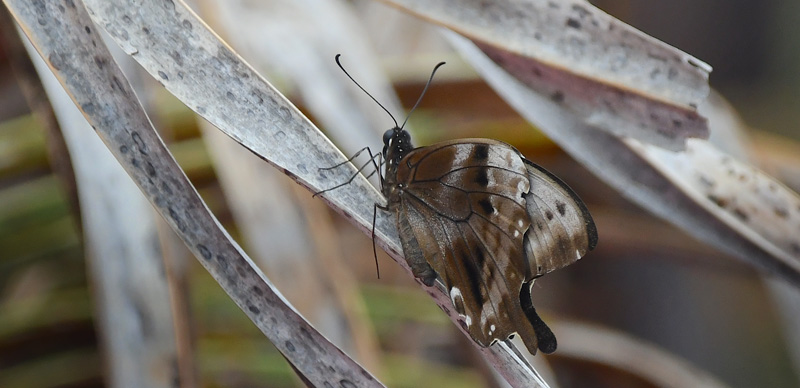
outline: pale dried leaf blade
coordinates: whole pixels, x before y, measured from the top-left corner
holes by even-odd
[[[684,192],[731,228],[739,232],[743,237],[754,241],[763,247],[782,263],[800,273],[800,196],[795,192],[765,173],[722,152],[705,140],[690,140],[684,153],[673,153],[632,141],[627,141],[628,146],[638,153]]]
[[[323,337],[302,319],[253,264],[218,223],[180,169],[153,128],[125,78],[96,33],[93,25],[81,3],[31,3],[27,1],[4,0],[14,17],[89,122],[148,199],[186,243],[199,260],[235,302],[273,343],[310,381],[319,386],[331,381],[358,386],[383,386],[366,371]],[[152,9],[140,4],[125,14],[146,18]]]
[[[795,249],[799,235],[797,225],[800,209],[794,207],[798,200],[797,194],[784,187],[768,176],[751,167],[727,157],[704,140],[696,139],[689,142],[689,152],[674,153],[651,146],[634,147],[635,140],[624,141],[589,127],[565,108],[532,90],[499,67],[473,44],[452,32],[449,37],[459,50],[483,75],[502,96],[524,116],[590,170],[630,199],[659,216],[681,227],[697,238],[715,246],[766,272],[800,286],[800,253]],[[699,176],[725,181],[725,185],[713,183],[717,190],[724,190],[726,204],[746,204],[746,208],[731,207],[725,210],[713,196],[722,194],[701,189],[708,184]],[[757,183],[750,190],[738,180],[741,172],[745,172],[747,179]],[[745,211],[752,222],[742,222],[737,210]],[[761,192],[766,196],[749,196]],[[728,179],[729,169],[735,173]],[[752,219],[751,213],[761,215]]]
[[[175,362],[178,354],[173,317],[161,248],[157,241],[156,215],[142,194],[91,128],[62,87],[30,44],[25,44],[56,115],[72,160],[81,206],[87,265],[92,281],[97,324],[103,348],[108,384],[115,386],[171,387],[179,373]],[[147,330],[142,330],[142,321],[147,321]]]
[[[170,2],[174,7],[163,8],[163,4],[153,5],[121,0],[113,1],[88,0],[87,4],[93,18],[151,74],[179,99],[225,133],[314,192],[334,186],[349,179],[355,170],[350,164],[327,172],[319,169],[342,163],[346,158],[300,112],[224,44],[180,1]],[[373,204],[384,202],[378,191],[360,175],[345,187],[327,192],[321,196],[338,212],[348,218],[368,234],[371,230]],[[488,359],[513,386],[546,386],[531,368],[505,347],[495,346],[485,353]],[[402,266],[409,271],[400,251],[399,240],[392,217],[379,211],[375,229],[376,241]],[[455,323],[458,318],[445,292],[439,288],[428,288],[429,292]]]
[[[382,0],[390,4],[446,27],[474,41],[486,53],[520,81],[575,113],[587,124],[619,136],[627,136],[668,149],[679,150],[684,148],[685,139],[691,137],[708,138],[707,121],[697,113],[697,108],[710,91],[707,82],[710,67],[695,58],[642,33],[608,15],[585,1],[577,0],[548,1],[544,0],[504,1],[448,0],[434,2],[422,0]]]
[[[149,73],[167,89],[191,109],[232,138],[303,185],[315,192],[331,187],[347,179],[355,171],[350,164],[333,170],[320,170],[344,162],[345,158],[331,143],[299,110],[257,73],[223,42],[181,1],[146,5],[124,0],[111,1],[91,0],[85,2],[93,19]],[[371,223],[372,209],[353,207],[353,203],[373,203],[380,200],[378,192],[359,176],[346,190],[329,191],[325,197],[339,209],[348,209],[349,216],[355,218],[361,226]]]

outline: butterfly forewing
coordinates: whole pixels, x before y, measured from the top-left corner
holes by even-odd
[[[532,276],[537,277],[573,263],[595,247],[597,240],[597,231],[591,216],[580,198],[562,181],[547,171],[529,161],[525,160],[531,187],[530,191],[524,195],[526,202],[526,207],[532,223],[525,237],[525,250],[533,272]]]

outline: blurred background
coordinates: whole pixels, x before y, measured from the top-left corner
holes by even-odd
[[[654,345],[707,372],[731,387],[798,387],[800,381],[782,312],[759,273],[631,204],[579,165],[517,114],[452,51],[435,28],[380,4],[361,1],[341,4],[350,14],[344,21],[360,20],[358,40],[376,54],[376,62],[398,94],[397,109],[409,109],[415,102],[435,62],[448,60],[410,121],[417,146],[453,138],[484,137],[510,142],[536,163],[561,177],[585,200],[601,235],[598,248],[574,265],[538,280],[534,292],[535,304],[558,337],[562,322],[583,322],[615,330]],[[240,147],[222,151],[213,145],[226,140],[146,76],[138,91],[171,150],[214,213],[294,305],[320,329],[392,387],[496,387],[495,378],[473,348],[409,276],[379,252],[381,279],[376,279],[370,238],[263,162],[233,161],[231,154],[250,154]],[[0,58],[0,387],[104,387],[105,348],[98,332],[99,286],[90,273],[77,186],[63,141],[46,112],[47,99],[36,93],[36,78],[4,10]],[[800,26],[796,22],[800,9],[798,1],[692,0],[593,1],[594,5],[637,28],[712,65],[711,84],[739,113],[749,130],[744,134],[752,162],[796,190],[800,187]],[[179,243],[165,251],[173,312],[180,335],[182,386],[221,387],[289,387],[302,385],[283,358]],[[310,106],[313,99],[302,85],[315,79],[311,72],[299,79],[285,65],[265,63],[237,35],[225,13],[211,2],[198,2],[197,12],[315,122],[326,114]],[[558,352],[544,357],[562,387],[648,387],[653,385],[622,367],[614,369]],[[378,107],[363,99],[363,123],[375,126],[370,139],[350,138],[350,150],[378,141],[391,122]],[[259,170],[270,187],[244,196],[231,173],[248,169]],[[302,54],[328,65],[327,72],[339,73],[331,55],[310,50]],[[358,58],[354,47],[341,43],[328,49]],[[355,62],[348,68],[357,79],[367,76]],[[254,206],[273,215],[246,218]],[[166,247],[172,238],[162,226],[159,239]],[[250,31],[264,40],[273,35]],[[307,39],[309,34],[297,33],[293,39]]]

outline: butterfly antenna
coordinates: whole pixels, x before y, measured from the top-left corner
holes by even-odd
[[[347,76],[350,80],[354,83],[366,94],[375,102],[390,116],[394,123],[396,128],[398,126],[396,120],[390,112],[376,99],[368,92],[356,81],[354,79],[344,68],[340,62],[340,58],[341,54],[337,54],[335,57],[335,61],[340,68]]]
[[[417,101],[411,110],[410,110],[405,119],[402,126],[400,126],[401,129],[405,126],[410,116],[420,103],[428,88],[432,82],[434,76],[439,67],[445,64],[445,62],[439,62],[434,68],[431,75]]]

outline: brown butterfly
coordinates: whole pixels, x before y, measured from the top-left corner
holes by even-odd
[[[531,289],[535,278],[575,262],[597,244],[596,227],[584,203],[566,184],[550,173],[526,159],[512,146],[498,141],[483,139],[462,139],[438,143],[430,146],[414,148],[409,133],[395,121],[395,127],[384,133],[382,156],[385,161],[385,169],[381,181],[382,193],[387,199],[387,206],[375,205],[394,214],[405,257],[415,276],[430,287],[438,276],[443,282],[453,304],[473,340],[485,347],[518,333],[532,355],[538,350],[548,353],[555,351],[557,344],[553,333],[537,314],[531,301]],[[412,111],[416,108],[442,62],[437,65]],[[342,67],[337,54],[336,62],[353,82],[364,90]]]

